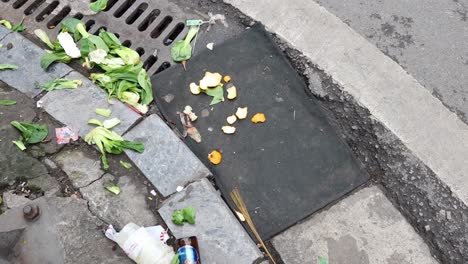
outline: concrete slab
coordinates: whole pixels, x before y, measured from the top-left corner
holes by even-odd
[[[72,70],[69,66],[61,63],[54,64],[46,71],[41,68],[40,63],[41,56],[45,53],[45,51],[18,33],[11,33],[4,38],[2,42],[5,46],[9,43],[12,43],[13,47],[9,50],[4,47],[0,55],[0,62],[5,63],[14,64],[18,66],[17,70],[0,71],[0,79],[13,87],[31,97],[35,96],[41,92],[41,89],[35,88],[37,83],[41,84],[51,79],[63,77]]]
[[[128,156],[158,190],[162,195],[167,196],[175,192],[178,186],[184,186],[189,182],[211,175],[209,171],[190,150],[174,133],[159,116],[152,114],[125,135],[125,139],[144,143],[145,147],[145,151],[141,154],[129,150],[125,151]]]
[[[155,216],[148,207],[146,203],[146,188],[143,184],[138,184],[134,178],[127,176],[119,177],[117,185],[121,188],[121,192],[119,195],[115,195],[106,190],[105,188],[108,184],[117,181],[111,174],[106,174],[99,180],[89,185],[80,189],[84,199],[88,200],[90,208],[99,218],[113,225],[115,228],[120,229],[125,225],[132,222],[142,226],[152,226],[158,224]]]
[[[243,228],[217,192],[206,178],[202,180],[192,183],[181,192],[172,196],[164,203],[159,212],[176,238],[192,236],[197,236],[200,252],[201,260],[204,263],[252,263],[258,258],[262,256],[256,245]],[[192,225],[186,224],[182,226],[178,226],[172,223],[171,218],[172,212],[177,209],[181,209],[192,205],[196,212],[196,224]]]
[[[113,100],[113,104],[108,104],[108,94],[101,88],[96,85],[79,73],[74,71],[66,76],[67,79],[76,79],[84,81],[82,86],[75,89],[68,89],[52,91],[46,94],[41,100],[43,103],[43,108],[51,115],[58,120],[66,125],[79,128],[79,136],[84,137],[94,126],[86,124],[89,119],[94,118],[104,121],[103,120],[116,117],[121,120],[120,124],[113,128],[115,132],[121,134],[125,132],[140,116],[135,112],[122,103],[117,100]],[[96,114],[95,111],[96,108],[104,108],[112,110],[112,114],[109,118],[105,118]]]
[[[100,164],[100,160],[97,155],[91,156],[93,154],[86,153],[79,149],[65,150],[59,153],[54,159],[56,163],[68,176],[72,183],[75,188],[80,188],[88,185],[102,176],[104,172],[101,168]]]
[[[331,263],[364,264],[380,264],[397,263],[418,264],[422,263],[429,264],[434,264],[438,263],[431,255],[428,247],[400,213],[393,206],[378,187],[374,186],[365,188],[351,195],[329,209],[315,215],[311,218],[291,228],[274,238],[272,242],[286,264],[310,262],[315,264],[320,257],[324,257]]]

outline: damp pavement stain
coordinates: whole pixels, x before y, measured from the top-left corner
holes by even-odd
[[[434,264],[438,263],[431,255],[428,247],[411,226],[385,196],[379,187],[371,186],[359,190],[327,209],[315,215],[275,237],[272,242],[274,247],[281,256],[284,262],[290,264],[309,262],[325,256],[330,263],[363,264],[387,264],[404,256],[408,264]]]

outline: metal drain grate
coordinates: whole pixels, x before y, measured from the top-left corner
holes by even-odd
[[[75,0],[0,0],[0,18],[7,19],[16,23],[25,18],[24,22],[29,31],[39,28],[46,30],[51,37],[55,38],[59,30],[58,26],[62,20],[68,17],[73,17],[83,20],[90,32],[95,33],[103,28],[117,34],[125,46],[133,48],[140,54],[145,67],[151,76],[171,66],[170,52],[169,45],[185,36],[187,30],[184,23],[188,17],[178,6],[166,0],[151,1],[137,0],[109,0],[107,8],[102,12],[95,14],[89,10],[89,1]]]

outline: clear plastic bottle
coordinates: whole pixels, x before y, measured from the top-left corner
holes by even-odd
[[[175,254],[174,255],[173,249],[165,244],[161,241],[153,237],[146,231],[144,227],[141,227],[133,223],[129,223],[118,233],[115,234],[115,240],[128,256],[138,264],[166,264],[170,263]]]

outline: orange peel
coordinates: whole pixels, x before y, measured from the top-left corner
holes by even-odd
[[[220,164],[222,160],[222,155],[219,151],[215,150],[213,150],[208,156],[209,161],[213,164],[216,165]]]
[[[264,113],[258,113],[254,115],[251,119],[252,122],[255,123],[262,123],[266,122],[266,117]]]

